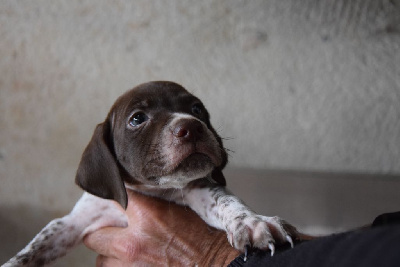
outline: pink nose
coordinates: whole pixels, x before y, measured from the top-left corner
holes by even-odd
[[[191,141],[195,141],[201,139],[204,133],[204,129],[202,123],[196,120],[181,120],[181,121],[177,123],[173,131],[173,135],[180,140]]]

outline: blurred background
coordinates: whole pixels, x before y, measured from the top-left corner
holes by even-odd
[[[83,192],[74,185],[74,177],[81,154],[89,140],[96,124],[102,122],[115,99],[122,93],[138,84],[152,80],[171,80],[181,84],[201,99],[211,113],[213,124],[225,141],[225,146],[231,150],[227,172],[228,187],[259,213],[282,216],[308,233],[324,234],[346,230],[371,222],[378,213],[400,210],[400,0],[302,0],[258,0],[150,1],[146,0],[124,1],[87,0],[51,1],[2,0],[0,4],[0,238],[0,263],[5,261],[25,245],[50,219],[67,213]],[[82,247],[55,266],[93,266],[95,255]]]

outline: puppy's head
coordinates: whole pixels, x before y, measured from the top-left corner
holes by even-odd
[[[126,209],[127,197],[124,183],[145,185],[150,187],[165,188],[182,188],[192,181],[197,179],[206,177],[211,178],[220,184],[225,186],[225,181],[221,171],[227,162],[227,155],[220,138],[210,123],[210,117],[202,102],[179,85],[171,82],[151,82],[138,86],[122,95],[115,103],[111,109],[105,121],[97,126],[90,142],[84,152],[77,172],[76,183],[90,193],[103,198],[114,199]]]

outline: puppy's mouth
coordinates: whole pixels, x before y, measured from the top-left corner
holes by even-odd
[[[177,171],[182,171],[186,173],[194,170],[203,169],[208,165],[212,165],[214,164],[211,158],[207,155],[202,153],[196,152],[192,154],[191,154],[180,162],[174,170],[174,172]]]
[[[209,164],[213,165],[214,167],[218,167],[221,163],[221,158],[216,151],[216,150],[206,145],[198,144],[194,144],[191,146],[181,147],[180,153],[171,161],[172,169],[181,169],[183,168],[187,170],[195,170],[201,168],[202,165],[206,166]]]
[[[165,188],[182,188],[190,182],[197,179],[206,177],[214,168],[215,166],[213,159],[208,155],[204,153],[194,152],[183,158],[176,165],[172,165],[166,173],[157,179],[158,186]]]
[[[197,148],[194,147],[183,149],[177,154],[173,157],[170,158],[170,162],[164,170],[166,175],[191,176],[202,173],[202,174],[206,175],[208,174],[204,172],[210,171],[221,164],[221,160],[219,156],[211,150],[201,146]]]

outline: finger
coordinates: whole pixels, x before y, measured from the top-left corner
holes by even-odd
[[[107,257],[116,257],[118,256],[116,251],[113,245],[113,241],[120,231],[120,230],[121,229],[109,227],[111,228],[104,228],[94,232],[84,237],[83,241],[86,246],[97,253],[101,255],[103,255]]]

